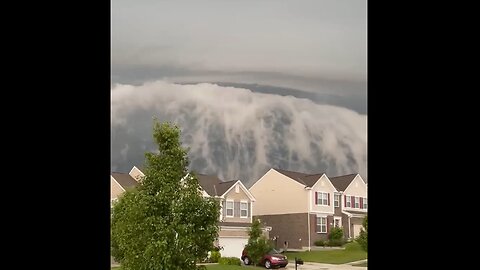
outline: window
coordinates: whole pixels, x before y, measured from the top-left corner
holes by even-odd
[[[226,204],[226,216],[229,217],[233,217],[234,215],[234,202],[232,201],[227,201]]]
[[[335,227],[340,227],[340,220],[339,219],[335,219],[334,221]]]
[[[326,233],[326,217],[317,217],[317,232],[320,233]]]
[[[359,197],[355,197],[355,208],[360,208],[359,205]]]
[[[241,202],[240,205],[240,217],[248,217],[248,203],[246,202]]]
[[[328,205],[328,193],[318,192],[317,193],[317,205]]]
[[[351,196],[345,196],[346,200],[346,207],[351,207]]]
[[[367,209],[367,198],[363,198],[363,209]]]
[[[334,207],[339,207],[340,205],[340,196],[339,194],[335,194],[334,197]]]

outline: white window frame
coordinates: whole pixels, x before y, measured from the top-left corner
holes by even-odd
[[[234,200],[227,200],[226,203],[225,208],[226,206],[226,217],[234,217]],[[228,212],[229,209],[233,210],[232,211],[232,215],[229,215]],[[232,205],[232,206],[230,209],[228,206],[229,203],[233,204]]]
[[[334,217],[334,224],[333,222],[334,227],[336,227],[342,228],[342,224],[341,217]],[[337,220],[339,225],[340,226],[336,226],[335,223]]]
[[[328,205],[328,193],[321,192],[317,192],[317,205]]]
[[[367,209],[368,205],[367,198],[364,197],[363,200],[363,209]]]
[[[339,194],[334,194],[334,207],[340,207],[340,205],[341,195]]]
[[[351,196],[346,196],[346,206],[344,207],[351,207],[352,203],[351,200]]]
[[[359,197],[355,196],[354,199],[355,199],[354,202],[355,200],[354,204],[354,208],[360,209],[358,208],[360,208]]]
[[[241,201],[240,204],[240,218],[248,218],[248,202],[246,201]],[[242,215],[242,211],[245,211],[246,215]],[[242,205],[245,205],[245,209],[242,209]]]
[[[327,217],[317,216],[316,223],[316,229],[317,233],[327,233]],[[324,221],[322,225],[322,220]],[[324,231],[321,230],[324,228]]]

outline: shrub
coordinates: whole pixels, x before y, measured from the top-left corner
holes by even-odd
[[[208,260],[212,263],[216,263],[220,261],[219,260],[221,257],[221,255],[219,251],[214,251],[216,250],[212,251],[211,250],[210,260]]]
[[[368,220],[368,216],[367,215],[363,221],[363,228],[361,228],[360,235],[355,239],[361,246],[364,251],[368,252]]]
[[[332,227],[328,236],[329,240],[339,240],[343,238],[344,237],[344,233],[342,228],[338,227]]]
[[[241,266],[241,262],[239,258],[233,257],[220,257],[218,261],[220,265],[234,265]]]
[[[317,246],[324,246],[325,245],[325,241],[323,240],[318,240],[314,242],[314,245]]]
[[[343,246],[345,244],[345,240],[343,239],[332,239],[334,240],[329,240],[327,243],[328,246],[333,247]]]

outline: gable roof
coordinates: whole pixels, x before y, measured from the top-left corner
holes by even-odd
[[[352,181],[357,175],[356,173],[354,174],[352,174],[340,176],[329,178],[331,182],[335,187],[338,191],[345,191],[345,189],[349,186]]]
[[[137,186],[140,184],[133,178],[128,174],[126,173],[112,172],[111,175],[122,188],[125,189]]]
[[[229,188],[233,186],[236,182],[235,180],[225,182],[219,179],[217,176],[213,175],[207,175],[203,174],[195,173],[196,176],[200,185],[205,191],[208,195],[213,196],[222,196]]]
[[[298,172],[284,170],[276,168],[273,169],[276,170],[276,171],[308,187],[312,187],[324,173],[309,174]]]

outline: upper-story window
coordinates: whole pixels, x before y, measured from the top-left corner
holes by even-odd
[[[359,197],[354,197],[355,199],[355,204],[354,208],[360,208],[359,203]]]
[[[317,193],[317,205],[328,205],[328,193],[318,192]]]
[[[334,197],[334,207],[340,207],[340,194],[335,194]]]
[[[367,209],[367,198],[363,198],[363,209]]]
[[[351,207],[351,196],[345,196],[346,200],[346,207]]]
[[[226,216],[229,217],[233,217],[234,215],[234,202],[232,201],[227,201],[226,204]]]
[[[248,203],[246,202],[240,202],[240,217],[244,218],[247,217],[248,217]]]

